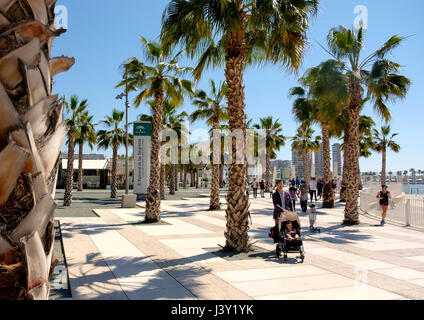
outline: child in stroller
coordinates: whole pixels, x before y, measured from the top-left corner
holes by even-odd
[[[279,221],[279,232],[280,238],[276,248],[277,257],[279,257],[283,254],[286,263],[288,259],[288,253],[300,253],[301,262],[303,263],[305,258],[305,254],[303,245],[303,241],[301,235],[301,224],[299,218],[297,214],[293,212],[288,212],[286,211],[281,214]]]

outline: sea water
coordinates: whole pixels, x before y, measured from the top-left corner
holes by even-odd
[[[424,184],[404,184],[403,187],[403,192],[406,194],[424,194]]]

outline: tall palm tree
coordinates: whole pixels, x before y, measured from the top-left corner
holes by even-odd
[[[199,56],[199,62],[195,70],[196,79],[200,77],[205,67],[224,65],[227,85],[227,96],[229,119],[229,129],[232,133],[241,132],[246,136],[246,123],[243,76],[245,66],[250,63],[270,61],[274,63],[280,63],[292,70],[296,70],[301,62],[306,42],[306,31],[309,26],[309,18],[317,12],[318,0],[259,1],[255,0],[201,0],[197,1],[181,0],[172,0],[165,10],[161,38],[167,45],[180,44],[184,47],[192,58]],[[245,191],[245,182],[247,170],[246,161],[237,161],[237,152],[236,139],[232,139],[232,164],[230,168],[230,178],[226,212],[227,227],[225,233],[226,241],[225,250],[239,252],[249,250],[250,246],[248,233],[249,225],[249,201]]]
[[[272,187],[271,176],[271,160],[277,159],[277,153],[281,148],[285,146],[286,142],[286,137],[282,134],[283,128],[281,123],[279,123],[279,119],[276,120],[274,120],[272,116],[264,118],[259,118],[260,124],[253,125],[256,130],[266,130],[266,158],[265,165],[266,169],[265,176],[265,183],[266,192],[270,192]]]
[[[372,130],[375,125],[375,123],[371,117],[362,115],[361,114],[359,122],[359,133],[360,137],[359,146],[359,153],[360,157],[369,158],[373,152],[371,152],[373,145],[372,134]],[[331,125],[330,130],[333,136],[343,139],[343,142],[340,149],[344,151],[349,139],[349,130],[348,132],[349,119],[347,110],[345,109],[335,120]],[[347,174],[348,170],[346,169],[348,166],[347,158],[344,156],[343,163],[343,170],[342,183],[340,195],[340,202],[346,202],[346,185],[345,181],[348,179]],[[364,99],[363,104],[368,100]]]
[[[153,63],[152,66],[140,61],[136,58],[131,58],[123,64],[123,68],[127,71],[128,75],[126,79],[120,83],[117,87],[126,86],[129,91],[138,90],[140,91],[135,100],[135,106],[139,106],[146,99],[153,98],[154,102],[152,134],[151,164],[150,181],[147,193],[145,217],[145,221],[149,223],[160,222],[160,205],[161,201],[160,188],[160,177],[161,173],[160,152],[162,141],[160,141],[160,134],[162,130],[163,122],[163,103],[165,98],[168,98],[173,105],[178,105],[182,103],[184,96],[184,92],[193,92],[193,82],[179,78],[192,69],[188,68],[181,68],[177,63],[182,51],[171,57],[171,52],[168,47],[160,43],[150,42],[141,36],[144,57],[147,63]]]
[[[85,113],[88,106],[88,101],[84,100],[80,102],[78,97],[76,95],[72,95],[69,102],[65,101],[66,111],[68,115],[66,122],[68,129],[68,159],[66,177],[64,199],[64,206],[70,206],[72,203],[72,194],[74,179],[74,166],[73,168],[74,160],[75,144],[75,140],[78,130],[78,122],[80,117]]]
[[[95,129],[95,124],[93,124],[93,116],[89,116],[88,112],[85,112],[78,118],[77,123],[77,130],[76,134],[75,141],[79,146],[79,156],[78,179],[78,190],[79,192],[83,191],[83,149],[84,143],[87,143],[91,150],[93,150],[94,146],[97,142],[97,135]]]
[[[216,211],[221,209],[219,191],[220,193],[220,169],[222,165],[222,160],[221,156],[222,146],[217,151],[216,147],[221,144],[221,137],[220,132],[221,126],[221,122],[228,120],[228,109],[224,102],[227,91],[227,87],[225,82],[222,82],[217,86],[214,80],[209,80],[210,88],[210,95],[208,96],[206,92],[202,90],[197,91],[193,103],[198,108],[190,116],[190,121],[195,122],[200,119],[205,119],[208,126],[212,127],[213,154],[212,159],[212,180],[210,200],[210,211]],[[216,140],[219,139],[219,143],[215,147]],[[218,159],[214,156],[219,156],[219,163],[216,163]]]
[[[293,112],[297,121],[302,123],[303,128],[309,126],[313,123],[317,123],[321,126],[322,136],[323,159],[324,175],[323,208],[334,208],[335,202],[332,189],[331,172],[331,161],[330,140],[332,133],[330,129],[334,122],[341,113],[349,98],[349,94],[341,63],[334,60],[329,60],[317,66],[308,70],[300,81],[305,87],[296,87],[290,90],[290,95],[296,97],[293,107]]]
[[[187,134],[187,129],[184,125],[185,120],[188,116],[187,112],[182,112],[177,114],[176,109],[177,108],[173,108],[170,112],[168,116],[168,122],[165,126],[177,133],[179,141],[178,142],[178,163],[171,163],[170,166],[171,170],[170,171],[170,194],[175,194],[176,191],[178,191],[178,173],[181,154],[181,147],[182,135]]]
[[[382,165],[381,184],[384,185],[386,184],[386,159],[388,150],[392,150],[393,152],[398,153],[401,149],[400,145],[395,142],[394,139],[399,134],[391,134],[391,129],[390,124],[386,126],[382,126],[380,132],[373,128],[373,133],[374,145],[373,149],[378,152],[382,154]]]
[[[111,174],[111,199],[117,198],[117,179],[116,175],[117,167],[118,153],[118,149],[121,145],[125,145],[126,137],[126,132],[121,127],[125,113],[121,112],[116,109],[113,109],[111,116],[106,116],[104,120],[99,123],[103,125],[108,129],[98,131],[98,147],[106,150],[112,147],[113,151]],[[129,145],[133,145],[133,136],[129,134]]]
[[[349,138],[345,147],[346,166],[344,170],[346,174],[346,190],[345,224],[359,224],[358,202],[360,181],[359,156],[359,121],[363,103],[363,93],[368,91],[368,97],[372,99],[375,109],[386,121],[390,121],[390,111],[386,104],[387,99],[405,96],[408,90],[410,80],[403,76],[399,75],[400,65],[387,59],[388,54],[402,43],[405,38],[394,35],[378,49],[361,61],[361,54],[364,48],[364,31],[361,26],[357,31],[340,26],[329,31],[327,39],[329,53],[337,60],[344,63],[350,92],[350,101],[347,107],[349,122],[348,128]]]
[[[296,136],[292,140],[292,151],[298,151],[299,156],[302,156],[303,166],[303,172],[304,180],[308,183],[310,179],[310,170],[308,160],[310,152],[319,150],[321,145],[321,137],[319,136],[314,137],[315,132],[309,127],[304,128],[299,128]]]
[[[55,1],[0,1],[1,17],[0,84],[0,218],[0,300],[47,300],[49,296],[49,278],[58,261],[53,256],[54,230],[55,190],[59,161],[60,150],[67,133],[66,123],[62,119],[63,105],[56,95],[52,95],[52,81],[54,76],[69,69],[74,64],[74,59],[64,57],[58,58],[51,57],[51,44],[53,39],[66,30],[53,30],[54,21]]]

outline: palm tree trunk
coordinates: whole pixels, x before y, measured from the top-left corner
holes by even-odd
[[[271,168],[271,152],[270,148],[267,148],[266,155],[266,163],[265,182],[265,192],[268,193],[271,191],[271,176],[270,172]]]
[[[249,200],[246,194],[245,185],[247,170],[247,163],[237,164],[237,146],[235,137],[232,142],[232,164],[230,170],[230,174],[229,189],[227,197],[226,221],[227,221],[225,234],[226,240],[225,250],[239,252],[248,251],[250,248],[248,231],[249,229]],[[244,36],[244,32],[237,34],[231,34],[227,36],[226,61],[225,74],[228,88],[227,94],[229,121],[229,131],[242,130],[245,135],[246,130],[243,76],[243,71],[245,60],[244,54],[246,46]]]
[[[83,190],[83,143],[79,143],[79,157],[78,178],[78,192],[82,192]]]
[[[186,168],[184,168],[183,179],[183,184],[184,186],[182,187],[187,188],[187,173]]]
[[[309,186],[310,180],[310,170],[309,166],[308,151],[305,149],[303,149],[302,152],[303,169],[303,173],[304,179],[307,185]]]
[[[146,200],[146,211],[145,221],[149,223],[160,222],[160,206],[161,202],[160,191],[160,172],[161,168],[160,157],[160,152],[161,146],[160,135],[163,123],[163,106],[164,94],[163,89],[154,94],[154,112],[153,119],[152,138],[151,161],[151,166],[150,181],[148,189],[148,194]]]
[[[345,155],[347,164],[346,181],[345,180],[346,188],[346,198],[345,217],[344,224],[359,224],[359,213],[358,209],[359,187],[360,182],[359,179],[360,172],[359,167],[359,124],[361,108],[361,88],[359,83],[354,83],[350,85],[351,99],[351,103],[348,110],[349,118],[349,136],[348,147],[345,151]]]
[[[175,164],[174,167],[175,167],[174,171],[175,177],[174,175],[175,185],[175,191],[178,191],[179,189],[179,180],[178,178],[179,174],[178,170],[179,168],[178,164]]]
[[[64,30],[53,32],[47,27],[54,24],[54,1],[1,1],[1,14],[0,87],[0,222],[0,300],[46,300],[50,297],[49,278],[57,262],[53,254],[54,230],[54,211],[56,207],[54,196],[59,162],[60,150],[67,133],[66,123],[62,121],[63,106],[52,93],[52,76],[73,66],[69,58],[50,58],[51,40]],[[70,62],[65,68],[56,64],[66,59]]]
[[[346,202],[346,189],[347,191],[346,183],[348,176],[347,174],[349,170],[348,166],[349,164],[347,161],[347,157],[345,156],[346,152],[346,149],[349,149],[349,130],[347,126],[344,131],[344,141],[343,162],[343,170],[341,187],[340,194],[340,202]]]
[[[165,193],[165,189],[166,173],[166,166],[163,164],[161,164],[161,169],[160,188],[161,200],[165,200],[166,197]]]
[[[220,164],[219,167],[219,182],[220,188],[224,188],[224,168],[223,164]]]
[[[175,187],[175,166],[172,164],[170,164],[170,171],[169,175],[170,183],[170,190],[169,194],[171,195],[175,195],[176,192]]]
[[[71,206],[72,202],[72,196],[74,177],[74,166],[73,168],[74,159],[75,145],[74,132],[75,131],[71,130],[68,135],[68,159],[66,177],[65,190],[64,197],[64,201],[63,206],[67,207]]]
[[[220,189],[220,185],[219,187],[220,179],[220,164],[213,163],[212,166],[212,182],[211,186],[210,203],[210,208],[208,208],[212,211],[216,211],[221,209],[220,202],[220,195],[219,197]],[[219,129],[219,122],[215,121],[213,128],[214,132]]]
[[[381,181],[381,185],[385,185],[386,183],[386,150],[383,146],[382,155],[382,168]]]
[[[329,126],[327,122],[322,122],[321,126],[322,126],[322,139],[323,154],[324,178],[323,201],[323,208],[334,208],[335,206],[334,195],[332,190],[331,173],[331,166],[330,143]]]
[[[117,198],[117,178],[116,174],[117,170],[118,147],[118,143],[114,141],[113,146],[113,156],[112,163],[111,182],[111,198],[113,199]]]

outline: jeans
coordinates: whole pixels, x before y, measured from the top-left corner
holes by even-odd
[[[253,192],[254,198],[257,198],[258,194],[258,189],[253,189]]]
[[[307,212],[307,202],[308,202],[306,199],[305,201],[301,201],[301,204],[302,212],[305,213]]]
[[[265,189],[261,189],[261,197],[264,198],[265,198]]]
[[[296,211],[296,199],[292,199],[293,205],[293,210]]]
[[[317,191],[315,190],[310,190],[311,202],[313,201],[313,200],[315,196],[315,201],[319,201],[317,199]]]

